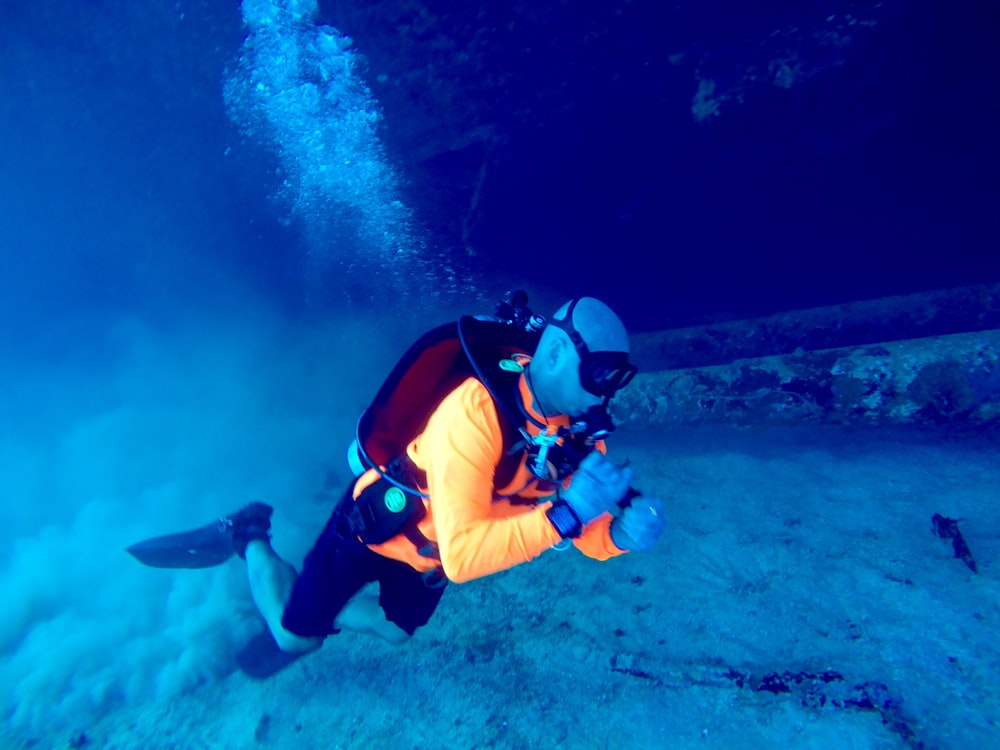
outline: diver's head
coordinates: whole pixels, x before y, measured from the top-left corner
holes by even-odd
[[[626,330],[620,319],[606,304],[592,297],[576,298],[562,306],[548,322],[529,367],[530,382],[535,399],[535,408],[547,416],[565,414],[571,417],[580,417],[590,409],[603,403],[630,382],[636,371],[636,367],[628,362],[629,344]]]

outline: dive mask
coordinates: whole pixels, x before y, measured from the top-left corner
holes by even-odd
[[[580,359],[579,373],[581,384],[588,393],[608,399],[631,382],[637,371],[637,366],[628,362],[628,353],[619,351],[600,351],[592,352],[572,323],[573,311],[580,298],[576,298],[571,303],[563,320],[552,319],[547,322],[569,335],[575,347]]]

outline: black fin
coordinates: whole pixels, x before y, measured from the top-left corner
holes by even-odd
[[[256,635],[237,653],[236,658],[240,670],[251,678],[257,680],[264,680],[279,672],[309,652],[289,652],[281,651],[270,633],[265,631]]]
[[[220,519],[211,524],[191,531],[156,537],[130,546],[125,550],[142,563],[148,566],[160,568],[203,568],[219,565],[235,554],[232,532],[232,528]]]

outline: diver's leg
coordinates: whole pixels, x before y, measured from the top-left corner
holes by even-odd
[[[359,595],[352,600],[342,614],[348,619],[346,626],[376,635],[395,645],[400,645],[408,641],[417,629],[427,623],[438,606],[445,589],[444,585],[434,585],[433,581],[444,583],[443,573],[439,578],[436,571],[425,573],[416,570],[404,563],[372,554],[372,562],[380,587],[378,597]]]
[[[282,626],[282,616],[297,576],[295,569],[276,554],[266,539],[255,539],[247,543],[245,555],[250,588],[253,599],[280,649],[287,652],[300,653],[316,649],[322,644],[322,638],[317,637],[313,638],[303,637],[290,632]]]
[[[386,618],[377,597],[364,592],[365,585],[378,579],[378,568],[385,560],[354,539],[338,531],[340,517],[335,511],[313,548],[307,556],[300,574],[274,552],[266,538],[251,540],[245,549],[252,596],[282,651],[303,651],[318,647],[326,635],[343,630],[377,636],[393,644],[403,643],[410,635]]]
[[[386,618],[385,613],[379,603],[378,596],[364,593],[359,593],[348,602],[336,617],[335,626],[340,629],[377,636],[394,645],[400,645],[409,640],[410,634]]]
[[[319,648],[330,627],[377,636],[393,644],[400,644],[408,641],[413,629],[404,629],[413,615],[407,611],[412,607],[418,619],[417,626],[426,622],[440,595],[433,596],[434,602],[423,617],[425,595],[421,575],[405,564],[382,558],[357,541],[338,532],[339,515],[335,511],[312,551],[308,555],[301,575],[274,552],[269,543],[269,522],[262,522],[258,507],[254,514],[244,513],[236,527],[238,537],[246,540],[244,549],[237,544],[237,551],[246,558],[251,594],[281,651],[299,653]],[[392,620],[388,619],[384,609],[386,593],[399,588],[398,575],[403,570],[407,587],[415,587],[420,593],[390,597],[396,603]],[[362,592],[365,583],[381,579],[381,598]],[[395,572],[385,577],[384,569],[387,565]],[[252,515],[254,523],[245,523]]]

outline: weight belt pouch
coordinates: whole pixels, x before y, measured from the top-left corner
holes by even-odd
[[[380,479],[362,491],[349,512],[349,522],[352,530],[365,544],[381,544],[403,532],[410,527],[415,527],[427,514],[421,497],[405,491],[384,478]]]

